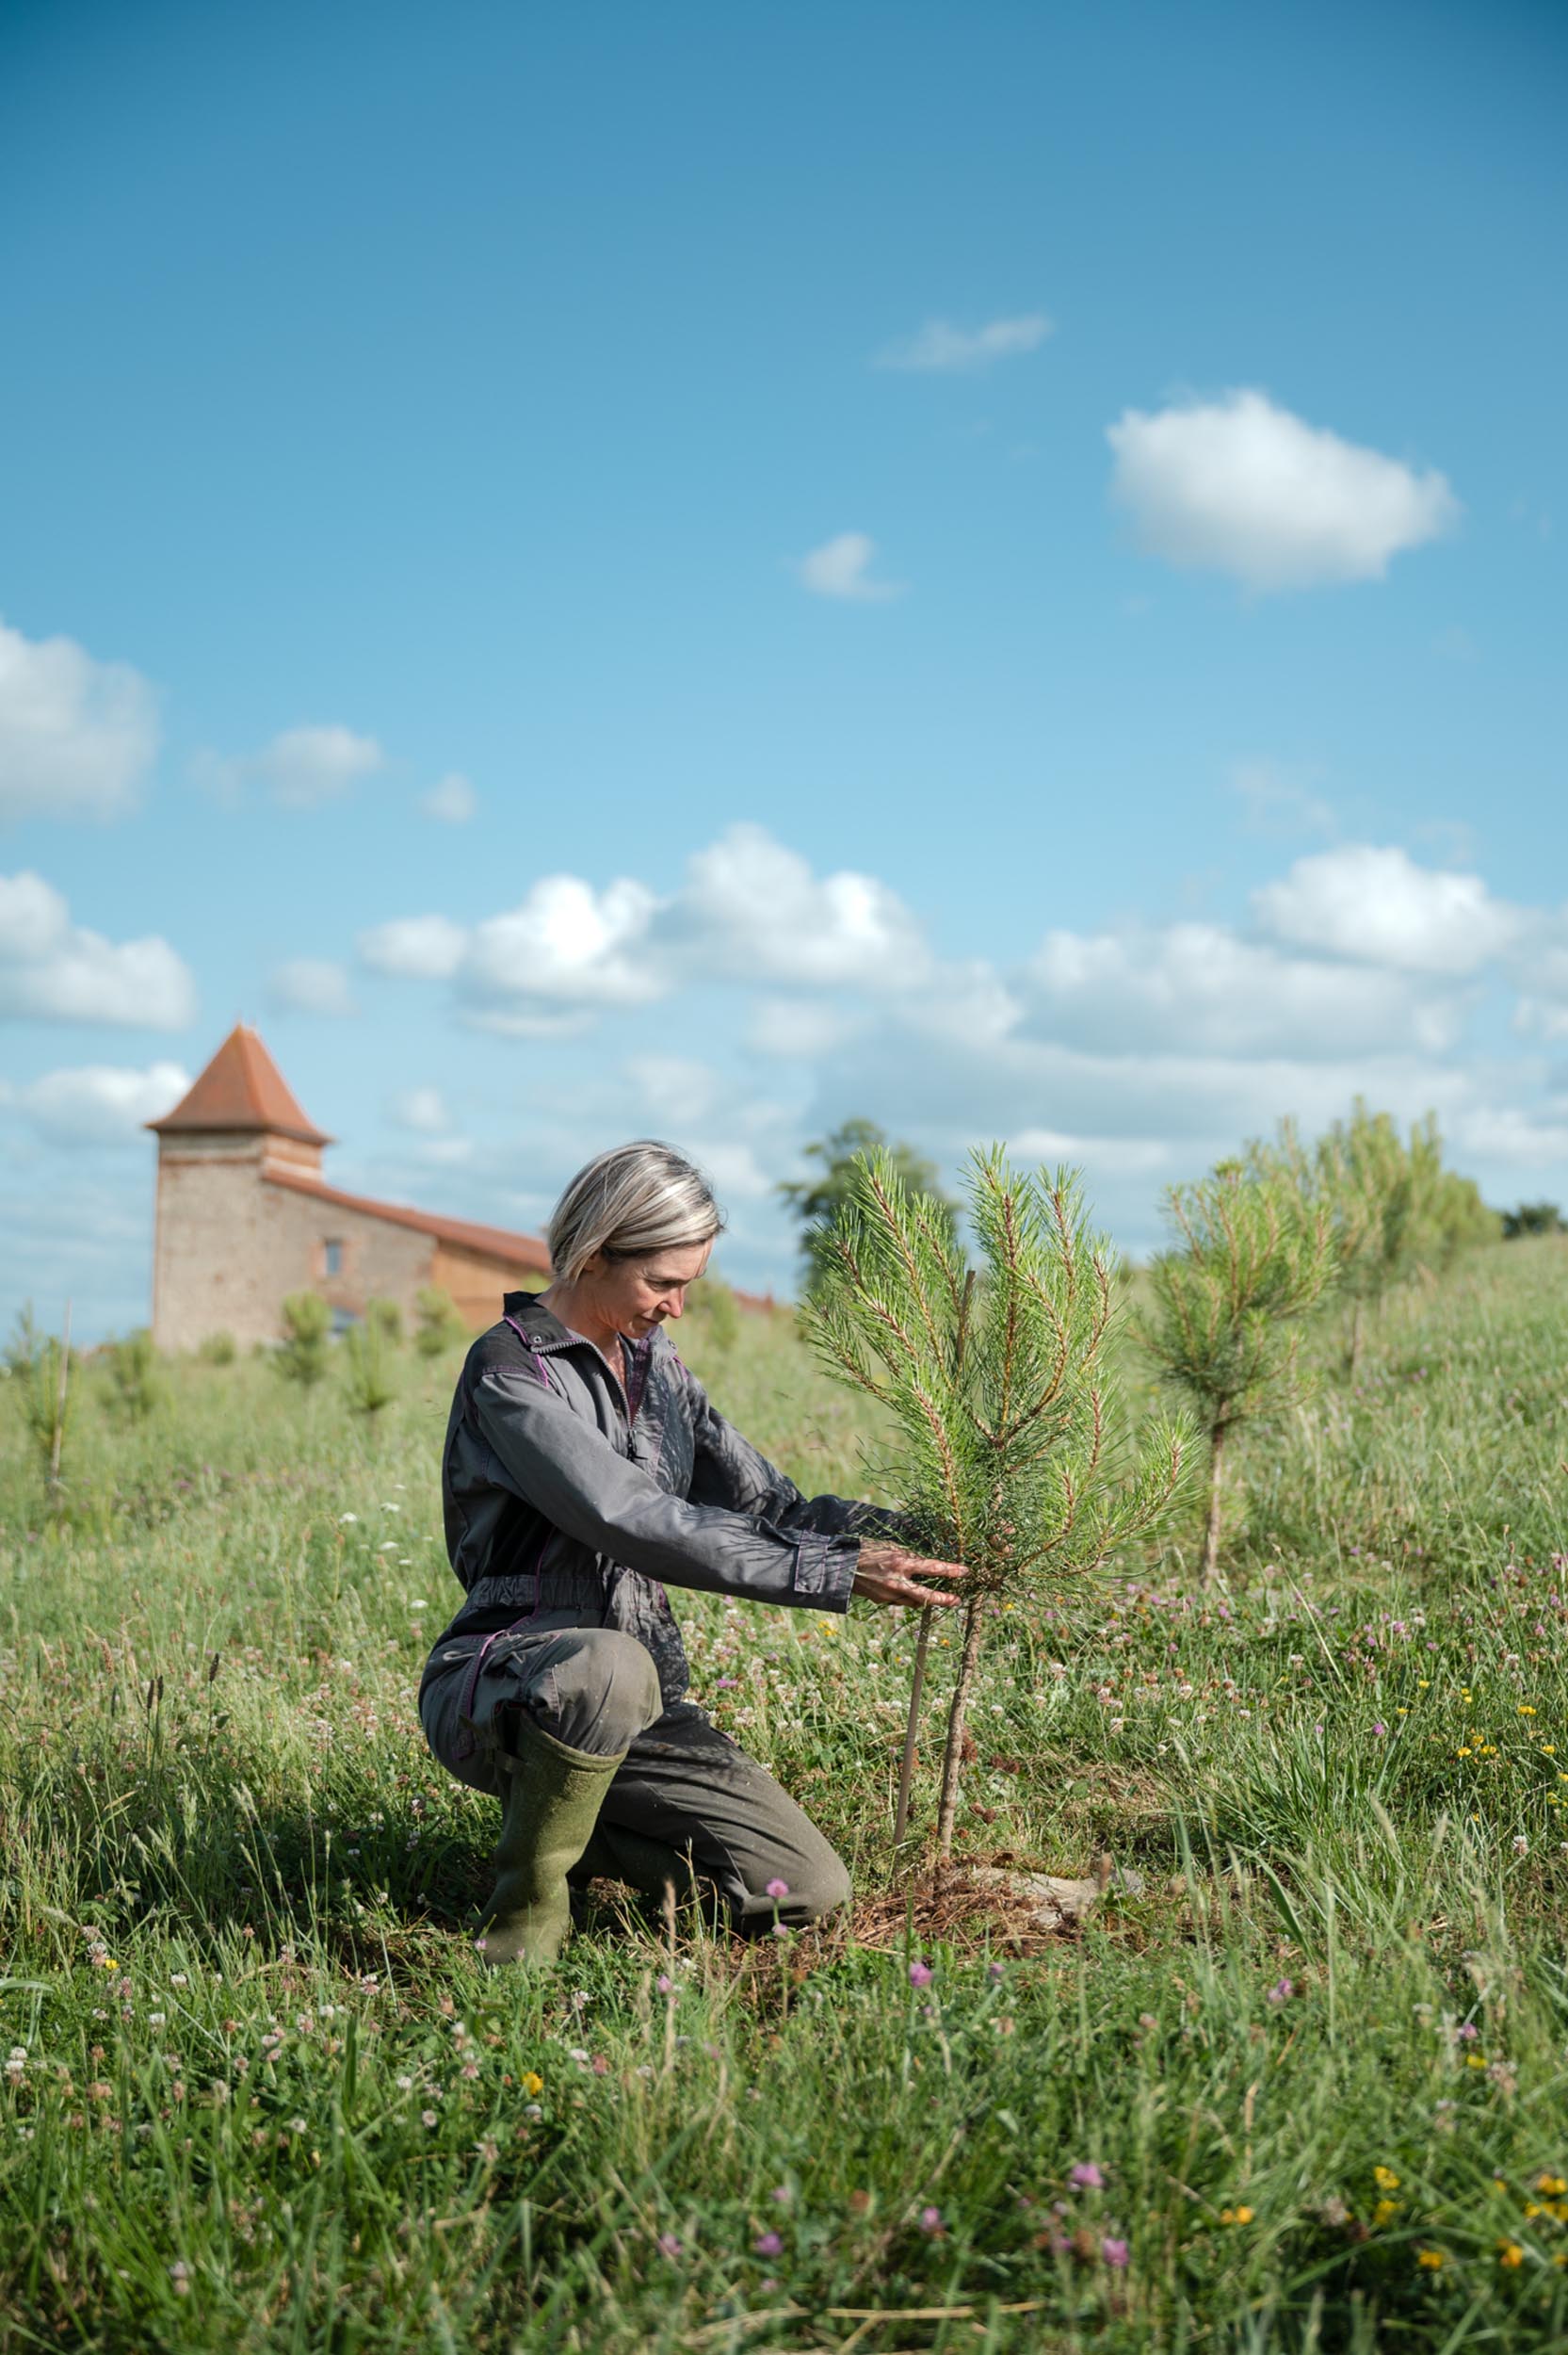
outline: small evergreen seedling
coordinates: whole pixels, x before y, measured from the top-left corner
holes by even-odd
[[[806,1335],[831,1373],[880,1399],[895,1425],[889,1471],[921,1551],[968,1566],[961,1657],[947,1718],[937,1828],[940,1863],[951,1860],[966,1719],[988,1609],[1000,1598],[1032,1590],[1058,1593],[1159,1520],[1182,1479],[1187,1436],[1177,1423],[1161,1424],[1133,1461],[1112,1437],[1117,1410],[1106,1353],[1118,1305],[1108,1249],[1089,1232],[1075,1174],[1018,1174],[995,1148],[970,1157],[963,1194],[980,1255],[969,1267],[946,1202],[906,1186],[892,1156],[879,1152],[858,1160],[801,1318]],[[923,1621],[901,1787],[906,1795],[929,1611]]]
[[[152,1332],[142,1327],[111,1346],[107,1357],[114,1404],[129,1421],[143,1421],[152,1415],[162,1399],[164,1387]]]
[[[344,1342],[348,1399],[353,1410],[372,1419],[396,1398],[396,1389],[389,1371],[385,1320],[368,1312],[364,1321],[348,1330]],[[371,1303],[371,1309],[388,1304]]]
[[[432,1358],[443,1355],[467,1335],[467,1328],[450,1293],[442,1287],[423,1287],[416,1295],[415,1348],[422,1356]]]
[[[274,1354],[273,1362],[280,1375],[311,1389],[326,1375],[332,1312],[326,1301],[313,1291],[299,1291],[286,1296],[281,1306],[285,1336]]]
[[[1165,1211],[1181,1239],[1181,1246],[1157,1256],[1148,1273],[1155,1304],[1139,1321],[1141,1337],[1167,1376],[1191,1399],[1209,1436],[1211,1457],[1203,1575],[1208,1581],[1217,1568],[1221,1522],[1223,1469],[1230,1435],[1244,1421],[1280,1411],[1301,1395],[1294,1372],[1301,1321],[1321,1296],[1336,1267],[1331,1215],[1324,1200],[1312,1201],[1282,1176],[1230,1161],[1196,1184],[1168,1190]]]

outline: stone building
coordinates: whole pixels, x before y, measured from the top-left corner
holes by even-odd
[[[496,1320],[506,1290],[541,1289],[549,1279],[548,1254],[541,1239],[343,1193],[322,1176],[322,1151],[332,1141],[311,1124],[255,1031],[238,1024],[175,1109],[149,1126],[158,1138],[153,1314],[154,1340],[163,1350],[190,1350],[210,1335],[227,1331],[243,1346],[282,1338],[282,1301],[292,1292],[314,1290],[331,1306],[340,1327],[359,1319],[372,1297],[392,1300],[411,1320],[422,1287],[443,1288],[476,1331]]]

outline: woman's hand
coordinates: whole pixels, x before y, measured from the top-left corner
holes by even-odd
[[[963,1565],[930,1560],[911,1552],[890,1541],[874,1540],[862,1543],[851,1592],[878,1603],[895,1607],[957,1606],[962,1600],[960,1595],[920,1583],[925,1579],[962,1580],[968,1573]]]

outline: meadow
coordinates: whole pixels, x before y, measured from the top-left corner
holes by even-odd
[[[412,1709],[421,1662],[457,1596],[441,1542],[436,1455],[457,1359],[397,1356],[392,1404],[356,1415],[337,1376],[301,1391],[259,1359],[171,1366],[152,1412],[133,1417],[89,1363],[53,1508],[20,1416],[0,1401],[0,2349],[553,2350],[584,2355],[920,2350],[1535,2350],[1568,2345],[1568,1245],[1547,1239],[1493,1246],[1389,1299],[1349,1381],[1337,1312],[1314,1327],[1317,1395],[1237,1443],[1219,1582],[1200,1585],[1201,1509],[1057,1608],[1015,1604],[992,1632],[976,1714],[958,1851],[1076,1876],[1104,1849],[1141,1878],[1061,1936],[1022,1941],[976,1921],[931,1939],[889,1835],[913,1626],[859,1604],[845,1622],[679,1597],[700,1698],[784,1779],[852,1861],[862,1908],[849,1929],[736,1948],[690,1919],[652,1925],[606,1892],[553,1974],[487,1977],[471,1944],[497,1811],[429,1760]],[[876,1423],[818,1372],[783,1315],[689,1321],[681,1344],[720,1405],[807,1488],[875,1493]],[[938,1648],[914,1824],[929,1835],[947,1648]],[[1129,1341],[1126,1373],[1140,1411],[1155,1387]]]

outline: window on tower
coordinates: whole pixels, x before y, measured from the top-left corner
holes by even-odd
[[[323,1273],[326,1277],[332,1278],[341,1275],[343,1268],[344,1245],[341,1240],[330,1239],[323,1242]]]

